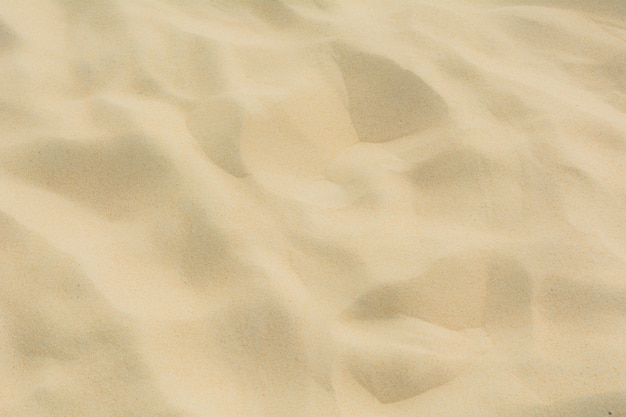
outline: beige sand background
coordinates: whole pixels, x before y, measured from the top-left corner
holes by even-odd
[[[593,417],[626,415],[626,3],[619,1],[411,1],[249,0],[1,0],[0,11],[0,417],[230,417],[353,417],[480,416]]]

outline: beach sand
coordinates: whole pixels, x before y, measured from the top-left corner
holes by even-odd
[[[620,1],[298,0],[2,0],[0,8],[0,417],[566,417],[626,416],[626,3]]]

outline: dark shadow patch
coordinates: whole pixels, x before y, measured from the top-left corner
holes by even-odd
[[[405,400],[414,397],[448,382],[457,375],[441,361],[430,355],[426,356],[412,355],[400,352],[390,352],[385,354],[370,354],[366,356],[356,355],[350,359],[349,370],[354,378],[383,404],[389,404]]]
[[[401,67],[390,59],[360,51],[341,43],[334,43],[333,48],[335,58],[341,70],[348,95],[350,115],[359,139],[364,142],[385,142],[422,131],[439,124],[445,119],[448,113],[448,108],[442,97],[414,73]]]
[[[240,141],[244,115],[241,105],[234,100],[227,97],[212,97],[196,107],[187,117],[187,126],[192,136],[196,139],[207,156],[217,165],[235,177],[244,177],[247,173],[241,158]]]
[[[0,19],[0,53],[6,52],[14,48],[18,42],[18,37],[14,30],[2,21]]]
[[[475,183],[489,178],[496,172],[500,170],[498,165],[476,152],[464,149],[446,151],[419,165],[409,173],[411,180],[417,185],[427,188],[436,188],[448,185],[455,185],[457,181]]]
[[[343,317],[349,320],[387,320],[404,316],[414,317],[439,326],[454,330],[480,327],[484,325],[484,310],[487,275],[487,261],[483,255],[475,254],[474,256],[462,257],[457,256],[443,258],[435,262],[421,275],[414,279],[382,286],[369,291],[362,295],[344,312]]]
[[[9,349],[14,352],[16,364],[25,380],[37,375],[37,385],[19,402],[16,398],[16,415],[32,414],[63,417],[70,415],[108,416],[117,415],[163,415],[180,416],[159,394],[133,345],[133,341],[119,314],[100,295],[74,259],[60,252],[26,229],[9,216],[0,213],[0,293],[4,314],[3,321],[8,331]],[[38,376],[50,366],[54,367],[56,381]]]
[[[110,218],[120,218],[157,203],[166,196],[175,192],[176,184],[172,168],[166,159],[146,138],[139,136],[124,136],[112,139],[87,142],[79,142],[60,139],[39,141],[21,146],[2,157],[4,171],[40,187],[45,188],[84,204]]]
[[[186,283],[192,286],[202,287],[208,284],[223,286],[238,280],[249,272],[247,267],[241,263],[234,253],[230,239],[216,225],[211,223],[209,215],[198,205],[191,203],[186,203],[170,213],[164,221],[159,223],[154,234],[154,245],[160,259],[176,267],[184,278]]]

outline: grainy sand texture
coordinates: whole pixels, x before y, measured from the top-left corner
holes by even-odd
[[[626,417],[626,3],[620,0],[377,0],[0,0],[0,417]]]

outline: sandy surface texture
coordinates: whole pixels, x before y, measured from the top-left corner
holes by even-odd
[[[626,417],[626,3],[620,0],[475,0],[0,0],[0,417]]]

